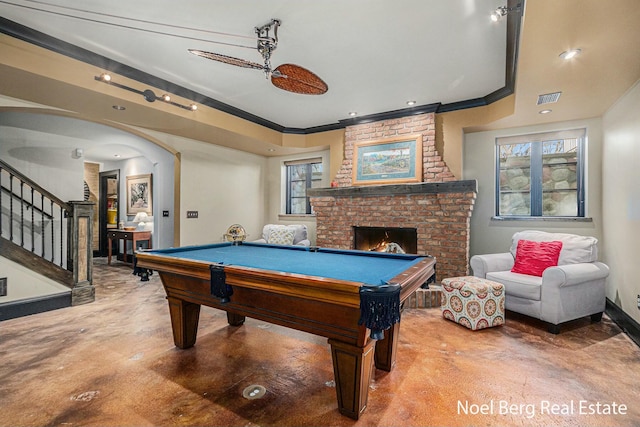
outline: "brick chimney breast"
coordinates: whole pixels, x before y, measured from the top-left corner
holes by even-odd
[[[417,229],[417,254],[436,256],[436,271],[437,279],[467,275],[469,271],[469,237],[471,216],[477,193],[477,184],[475,180],[457,181],[437,151],[435,145],[435,112],[351,126],[345,130],[344,161],[334,180],[338,186],[334,188],[308,190],[313,211],[316,216],[317,246],[344,249],[353,249],[354,227],[411,227]],[[422,135],[422,183],[353,186],[352,178],[354,143],[396,138],[418,134]]]

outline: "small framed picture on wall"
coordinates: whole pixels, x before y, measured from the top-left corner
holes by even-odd
[[[127,215],[135,215],[140,212],[145,212],[152,216],[152,174],[128,176],[126,178]]]

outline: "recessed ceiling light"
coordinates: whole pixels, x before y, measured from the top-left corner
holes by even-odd
[[[351,112],[349,112],[349,116],[353,117],[357,115],[357,112],[353,111]]]
[[[116,110],[121,111],[126,110],[126,107],[119,105],[113,105],[112,108]]]
[[[540,111],[539,110],[539,114],[547,114],[552,112],[552,110],[550,109],[545,109]]]
[[[169,102],[171,99],[170,95],[166,94],[162,95],[162,100],[166,102]]]
[[[414,100],[410,100],[405,103],[409,106],[412,106],[416,104],[416,101]]]
[[[273,148],[270,148],[269,147],[268,152],[274,152],[277,151]]]
[[[563,59],[568,60],[572,58],[573,58],[581,53],[581,49],[573,49],[562,52],[559,56]]]
[[[115,159],[116,158],[120,158],[121,156],[118,154],[114,154]]]

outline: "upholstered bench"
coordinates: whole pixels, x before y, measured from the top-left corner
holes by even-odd
[[[462,276],[464,277],[446,278],[441,281],[443,290],[441,307],[443,317],[473,330],[482,329],[502,325],[505,320],[504,307],[505,301],[504,284],[472,276]]]

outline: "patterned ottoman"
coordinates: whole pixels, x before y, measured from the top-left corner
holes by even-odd
[[[473,330],[502,325],[505,321],[504,308],[505,300],[503,284],[473,276],[463,276],[465,277],[446,278],[441,281],[443,290],[441,307],[444,318],[455,322]]]

